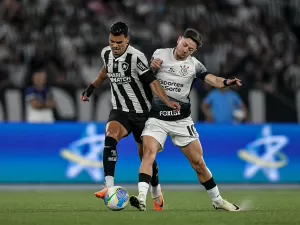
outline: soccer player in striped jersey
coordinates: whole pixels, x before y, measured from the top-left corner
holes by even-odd
[[[120,140],[132,133],[137,144],[140,158],[142,158],[143,151],[142,146],[141,134],[148,118],[151,107],[152,93],[168,106],[170,109],[179,110],[181,106],[177,103],[169,100],[164,90],[156,79],[153,73],[148,66],[148,62],[144,54],[135,48],[129,45],[128,26],[122,22],[116,22],[110,27],[109,41],[109,45],[103,49],[101,54],[104,64],[97,77],[85,90],[82,94],[82,100],[87,102],[94,89],[98,87],[108,78],[110,82],[112,97],[112,109],[106,125],[105,140],[105,145],[103,154],[103,158],[105,181],[105,188],[95,193],[95,196],[103,199],[108,188],[114,186],[114,182],[115,166],[118,158],[117,153],[117,145]],[[154,160],[152,167],[154,176],[151,180],[153,202],[155,210],[159,211],[163,209],[163,198],[158,178],[158,169],[157,164]]]
[[[138,182],[139,195],[130,197],[130,201],[131,205],[142,211],[146,210],[146,198],[152,174],[151,166],[156,157],[157,152],[162,149],[168,135],[170,136],[174,145],[178,146],[189,161],[196,173],[199,181],[205,188],[212,201],[213,206],[217,209],[221,209],[229,211],[238,211],[241,209],[236,205],[231,203],[221,197],[218,187],[215,182],[210,171],[207,167],[203,158],[203,151],[200,143],[198,134],[194,127],[194,123],[191,117],[190,102],[189,95],[194,81],[198,78],[211,85],[217,88],[223,88],[232,85],[242,86],[240,80],[236,78],[230,79],[225,79],[214,75],[208,72],[203,64],[191,55],[202,45],[202,40],[200,34],[196,31],[192,29],[187,29],[183,36],[179,37],[176,48],[159,49],[154,52],[151,64],[151,68],[157,72],[156,77],[164,88],[169,98],[180,103],[181,107],[179,111],[169,109],[162,101],[155,97],[153,99],[150,117],[146,123],[145,129],[142,134],[143,140],[143,148],[144,152],[139,175],[139,184]]]

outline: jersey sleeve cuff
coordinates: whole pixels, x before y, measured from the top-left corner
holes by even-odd
[[[203,80],[204,80],[207,75],[210,74],[210,73],[206,71],[207,72],[200,72],[197,74],[197,78],[199,78]]]
[[[142,73],[139,77],[139,78],[144,85],[150,85],[155,79],[156,81],[156,79],[153,73],[149,70],[146,70],[148,71]]]

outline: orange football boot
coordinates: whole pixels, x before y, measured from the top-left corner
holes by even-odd
[[[164,199],[162,193],[161,195],[157,197],[152,199],[153,204],[155,212],[156,211],[162,211],[164,207]]]
[[[103,187],[103,189],[99,191],[94,193],[94,195],[98,198],[104,199],[105,196],[108,189],[106,186],[104,189]]]

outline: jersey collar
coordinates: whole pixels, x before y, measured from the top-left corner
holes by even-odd
[[[128,44],[126,49],[122,55],[116,58],[113,56],[116,62],[117,61],[121,61],[125,60],[126,56],[128,51],[131,46]]]

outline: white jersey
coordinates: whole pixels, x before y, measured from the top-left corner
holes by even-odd
[[[164,89],[171,100],[178,102],[181,106],[180,112],[177,112],[169,108],[160,100],[155,96],[153,97],[151,113],[151,117],[154,117],[163,120],[169,120],[167,121],[177,120],[189,117],[191,112],[190,109],[190,101],[189,97],[193,83],[197,77],[203,79],[208,73],[204,65],[194,57],[190,56],[185,60],[183,61],[176,60],[173,54],[174,49],[170,48],[165,49],[157,49],[154,53],[152,59],[161,59],[163,62],[160,69],[157,72],[156,77]]]

